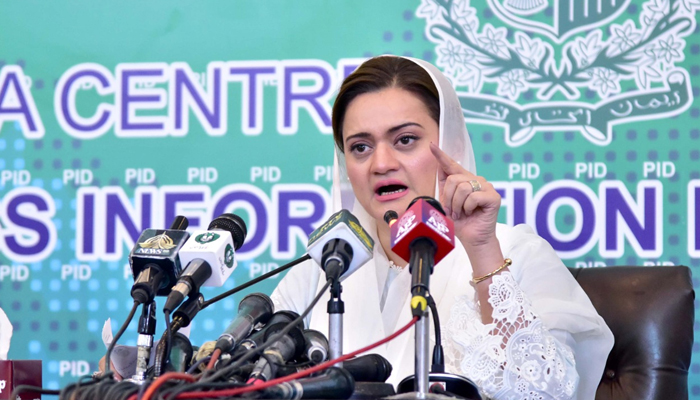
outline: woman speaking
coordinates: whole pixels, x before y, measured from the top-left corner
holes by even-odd
[[[352,351],[384,338],[410,321],[411,276],[404,260],[392,252],[390,230],[382,218],[388,210],[403,211],[416,196],[430,196],[439,199],[447,215],[455,221],[456,248],[434,267],[430,291],[440,313],[447,371],[471,378],[490,399],[544,398],[549,399],[593,399],[614,337],[587,297],[548,243],[524,225],[512,227],[497,223],[501,197],[484,177],[476,175],[474,156],[458,97],[447,78],[433,65],[420,60],[383,55],[366,61],[343,82],[333,108],[333,126],[336,155],[333,188],[333,210],[350,209],[379,245],[375,246],[373,259],[342,282],[345,303],[343,352]],[[302,312],[325,283],[320,267],[312,260],[289,271],[272,295],[276,308]],[[395,367],[389,382],[395,384],[414,371],[413,335],[403,335],[376,350]],[[327,333],[328,315],[322,300],[307,318],[306,326]]]

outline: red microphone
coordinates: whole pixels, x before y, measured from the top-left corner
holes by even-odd
[[[392,251],[406,261],[410,261],[410,245],[416,238],[430,238],[436,245],[436,251],[434,260],[436,264],[454,249],[454,224],[452,220],[447,218],[439,202],[433,198],[426,196],[420,196],[413,200],[404,214],[398,220],[396,212],[389,211],[383,216],[391,228]]]
[[[391,227],[392,251],[405,260],[409,261],[409,267],[412,274],[412,297],[411,304],[413,315],[421,316],[427,307],[427,301],[426,297],[429,290],[429,279],[434,265],[444,258],[454,247],[454,222],[447,218],[439,202],[431,197],[422,196],[414,199],[399,220],[395,211],[389,211],[385,214],[384,218]]]

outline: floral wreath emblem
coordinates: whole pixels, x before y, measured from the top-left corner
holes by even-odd
[[[437,64],[456,87],[465,118],[469,122],[485,123],[503,127],[507,144],[512,147],[524,145],[540,130],[577,130],[592,143],[603,146],[611,143],[614,124],[672,117],[690,108],[693,98],[688,71],[676,65],[684,60],[685,37],[693,33],[696,27],[695,12],[700,10],[700,0],[649,0],[643,3],[637,21],[628,19],[620,23],[612,23],[628,6],[631,0],[486,0],[492,12],[515,32],[509,40],[507,27],[495,27],[489,23],[481,25],[477,11],[468,0],[422,0],[415,15],[426,20],[425,34],[436,46]],[[537,100],[524,105],[521,99],[532,88]],[[485,85],[495,88],[496,95],[481,92]],[[586,97],[599,97],[594,104],[581,99],[582,93]],[[561,56],[556,60],[555,44]]]
[[[231,245],[227,244],[225,248],[224,255],[224,263],[228,268],[232,268],[234,263],[234,258],[235,254],[233,249]]]

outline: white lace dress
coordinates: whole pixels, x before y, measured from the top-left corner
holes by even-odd
[[[435,267],[430,286],[440,315],[446,360],[446,371],[468,377],[475,382],[486,397],[496,399],[592,399],[603,372],[606,358],[612,346],[612,335],[583,292],[548,244],[524,225],[514,228],[498,225],[497,233],[504,255],[513,260],[510,271],[495,276],[489,288],[489,301],[493,307],[493,323],[482,325],[474,288],[470,285],[471,269],[465,250],[459,246]],[[377,341],[392,333],[410,321],[410,275],[407,270],[389,272],[389,263],[380,248],[375,248],[374,259],[343,281],[344,319],[344,352],[349,352]],[[277,308],[302,312],[323,284],[324,277],[315,263],[309,262],[292,269],[280,283],[272,296]],[[389,360],[395,368],[388,382],[396,384],[414,372],[414,340],[412,332],[374,350]],[[306,322],[309,327],[327,333],[326,297],[320,301]]]
[[[486,396],[497,399],[574,399],[578,383],[578,375],[575,365],[575,359],[571,349],[553,337],[533,311],[529,302],[509,271],[494,277],[489,289],[489,302],[493,308],[493,322],[485,325],[480,322],[480,315],[477,303],[466,298],[458,299],[452,307],[449,320],[442,330],[446,332],[446,362],[448,370],[461,372],[474,381]]]

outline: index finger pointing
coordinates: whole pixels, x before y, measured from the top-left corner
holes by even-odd
[[[443,151],[436,145],[434,143],[430,143],[430,149],[432,153],[435,157],[439,164],[441,169],[445,172],[446,175],[451,175],[456,174],[465,173],[466,171],[460,164],[455,161],[448,155]]]

